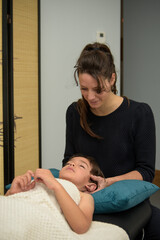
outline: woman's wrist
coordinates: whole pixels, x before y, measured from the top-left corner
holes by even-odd
[[[104,179],[106,180],[106,187],[107,187],[118,181],[118,179],[117,181],[115,177],[113,178],[108,178]]]
[[[106,178],[106,185],[109,186],[116,182],[123,180],[133,179],[142,180],[143,180],[143,179],[142,175],[137,171],[136,170],[132,171],[128,173],[121,175],[109,178]]]

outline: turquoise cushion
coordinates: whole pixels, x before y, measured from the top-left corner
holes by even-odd
[[[135,180],[123,180],[118,182],[117,182],[106,188],[92,194],[93,197],[95,202],[95,213],[105,213],[118,212],[126,210],[131,208],[142,202],[149,197],[158,190],[160,189],[159,187],[151,183],[145,181]]]
[[[49,169],[54,176],[55,178],[59,178],[59,170],[54,168],[50,168],[52,169]]]

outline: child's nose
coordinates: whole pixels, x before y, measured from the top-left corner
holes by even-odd
[[[70,163],[71,166],[75,166],[75,164],[74,163]]]

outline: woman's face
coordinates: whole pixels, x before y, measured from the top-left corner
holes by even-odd
[[[102,107],[105,105],[107,100],[110,95],[110,94],[114,94],[111,92],[111,87],[113,84],[114,83],[112,79],[111,79],[110,83],[107,79],[105,80],[104,81],[104,87],[103,89],[99,94],[98,89],[98,85],[97,80],[87,73],[81,73],[83,74],[79,74],[79,81],[81,93],[84,98],[88,103],[91,108],[96,110]]]

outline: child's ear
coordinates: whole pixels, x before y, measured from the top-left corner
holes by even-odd
[[[97,189],[97,185],[94,183],[88,183],[85,187],[87,191],[87,192],[91,193],[95,191]]]

